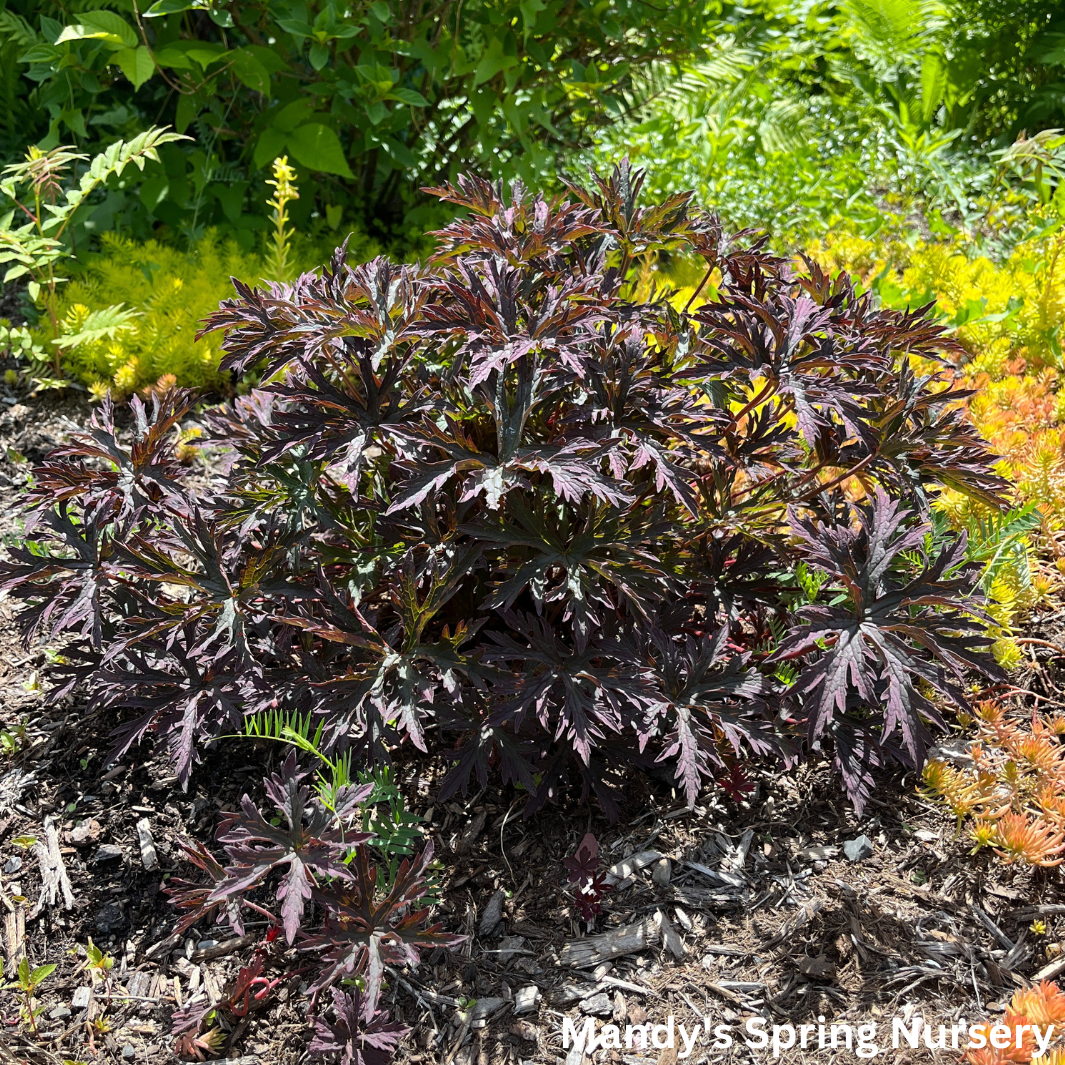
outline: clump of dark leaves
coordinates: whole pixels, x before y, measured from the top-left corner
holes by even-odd
[[[606,874],[599,869],[600,859],[598,842],[593,833],[588,832],[582,839],[574,855],[563,859],[563,865],[568,873],[568,881],[576,886],[577,892],[575,898],[582,917],[587,923],[603,911],[602,902],[605,895],[613,889],[606,881]]]
[[[312,1057],[323,1057],[341,1061],[345,1065],[387,1065],[399,1043],[409,1029],[389,1020],[385,1014],[378,1014],[368,1023],[364,1022],[365,1013],[362,994],[357,990],[350,995],[333,987],[332,993],[335,1022],[319,1016],[315,1023],[315,1035],[309,1047]]]
[[[226,922],[237,935],[243,935],[246,911],[269,918],[271,932],[218,1003],[200,997],[189,1002],[173,1016],[178,1052],[188,1057],[217,1048],[221,1031],[210,1023],[221,1013],[232,1022],[267,1004],[269,994],[285,979],[305,973],[317,1030],[310,1052],[349,1064],[384,1065],[406,1031],[378,1007],[387,968],[417,964],[420,951],[456,945],[463,937],[449,935],[429,920],[427,870],[434,851],[429,841],[420,855],[400,862],[389,882],[381,882],[383,867],[373,852],[374,833],[361,831],[363,807],[373,785],[340,787],[327,805],[306,782],[308,775],[291,752],[277,772],[265,780],[266,793],[276,808],[268,820],[247,795],[242,798],[240,812],[227,815],[217,834],[227,857],[220,862],[200,843],[185,844],[185,857],[208,876],[207,884],[176,880],[166,890],[182,913],[175,935],[204,919]],[[294,971],[270,979],[263,971],[278,939],[302,965]],[[329,989],[337,1021],[331,1023],[320,1014],[319,997]],[[352,996],[340,989],[341,982],[355,983],[359,990]]]
[[[206,493],[188,490],[174,456],[175,432],[190,398],[172,391],[147,410],[135,399],[129,444],[105,402],[87,433],[37,469],[30,522],[36,539],[3,567],[4,586],[23,601],[26,637],[74,635],[61,692],[85,678],[95,703],[128,710],[115,755],[152,732],[167,743],[185,782],[204,744],[272,706],[322,721],[327,745],[366,761],[390,760],[407,744],[452,758],[445,796],[497,773],[528,790],[531,811],[575,780],[613,815],[625,772],[663,762],[690,803],[709,779],[742,794],[742,761],[828,750],[858,806],[885,755],[918,764],[945,700],[960,701],[965,671],[994,675],[960,543],[933,539],[927,519],[930,497],[944,484],[995,503],[1003,484],[942,376],[952,343],[922,310],[890,312],[811,262],[801,272],[744,234],[732,237],[685,195],[640,207],[641,176],[624,167],[559,201],[469,178],[435,192],[466,214],[438,235],[440,252],[426,269],[380,259],[352,268],[341,249],[324,273],[256,290],[241,284],[208,325],[225,331],[226,369],[261,373],[264,385],[209,418],[214,441],[233,450],[226,477]],[[679,253],[704,260],[703,305],[694,311],[648,284],[649,262]],[[261,827],[235,829],[234,846],[262,850],[262,863],[285,863],[286,848]],[[309,881],[292,866],[288,922],[296,921]],[[323,840],[317,857],[331,871],[332,845]]]

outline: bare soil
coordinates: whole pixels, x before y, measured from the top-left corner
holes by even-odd
[[[768,1060],[744,1045],[743,1023],[753,1016],[772,1024],[878,1023],[883,1046],[894,1018],[921,1015],[934,1024],[994,1017],[1015,990],[1056,957],[1065,934],[1065,899],[1058,870],[1020,871],[971,856],[943,810],[918,796],[914,774],[885,774],[864,816],[857,817],[824,767],[812,764],[786,774],[769,765],[754,775],[756,789],[739,805],[720,793],[687,811],[668,786],[634,777],[618,825],[572,799],[524,821],[519,796],[495,785],[462,801],[434,801],[435,761],[402,759],[397,772],[411,809],[423,816],[442,863],[439,921],[469,938],[456,952],[435,951],[414,971],[390,975],[385,1003],[412,1029],[397,1060],[462,1065],[581,1062],[581,1053],[562,1048],[563,1020],[582,1025],[590,1010],[602,1023],[709,1023],[731,1027],[736,1042],[723,1051],[700,1039],[689,1062]],[[173,912],[162,889],[169,877],[190,875],[174,842],[186,836],[210,841],[222,810],[233,809],[244,792],[259,796],[264,768],[277,763],[278,750],[229,739],[210,751],[183,793],[164,755],[146,743],[115,767],[102,763],[116,718],[88,711],[84,691],[53,707],[45,700],[55,648],[21,644],[12,600],[0,600],[0,729],[26,728],[15,754],[0,754],[0,908],[7,979],[22,959],[58,967],[44,985],[38,1039],[21,1023],[16,995],[0,991],[0,1060],[60,1065],[63,1061],[158,1063],[177,1061],[169,1021],[174,1008],[201,990],[217,997],[252,954],[256,941],[234,941],[220,928],[203,928],[172,941]],[[88,406],[78,398],[14,396],[0,388],[0,532],[9,544],[20,535],[19,502],[33,463],[88,419]],[[290,1065],[308,1060],[299,959],[272,947],[268,971],[284,978],[259,1010],[229,1019],[225,1058]],[[644,855],[610,895],[591,929],[580,920],[561,864],[588,830],[596,834],[607,866]],[[573,965],[575,940],[640,925],[646,947],[585,968]],[[71,899],[39,902],[50,828],[69,879]],[[594,1050],[591,1061],[674,1065],[676,1050],[637,1046]],[[1044,649],[1019,686],[1058,702],[1055,651]],[[89,938],[115,958],[111,979],[94,987],[82,963]],[[786,1050],[789,1061],[858,1061],[851,1050]],[[958,1051],[886,1050],[891,1061],[958,1060]],[[872,855],[850,862],[841,847],[864,833],[873,846]],[[1033,622],[1033,633],[1052,640],[1064,617],[1050,615]],[[137,823],[153,840],[159,868],[145,868]],[[1031,930],[1035,907],[1042,908],[1046,934]]]

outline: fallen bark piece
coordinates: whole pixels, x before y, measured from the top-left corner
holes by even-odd
[[[528,985],[515,992],[513,1007],[514,1014],[518,1015],[531,1012],[537,1008],[541,994],[539,988],[534,985]]]
[[[619,988],[643,995],[651,994],[652,995],[656,994],[651,988],[620,979],[608,975],[601,978],[599,983],[607,986]]]
[[[800,972],[815,979],[833,979],[836,974],[836,965],[824,954],[813,958],[805,956],[797,960],[797,966]]]
[[[19,802],[23,794],[30,786],[36,782],[36,773],[32,771],[26,772],[18,768],[12,768],[0,778],[0,812],[5,812]]]
[[[560,965],[569,968],[588,968],[618,957],[640,952],[659,943],[660,931],[654,920],[646,920],[597,936],[584,938],[565,943],[560,954]]]
[[[1046,980],[1051,980],[1065,972],[1065,955],[1050,963],[1036,973],[1030,978],[1033,984]]]
[[[707,878],[730,887],[741,888],[746,886],[745,882],[741,877],[728,873],[712,869],[700,863],[685,861],[685,865]]]
[[[570,984],[565,984],[552,992],[550,1000],[552,1005],[558,1007],[568,1006],[595,993],[597,985],[593,984],[582,987]]]
[[[37,917],[45,905],[55,906],[61,893],[64,909],[69,910],[73,908],[74,898],[72,887],[60,853],[58,833],[53,818],[49,817],[44,822],[44,840],[37,840],[32,849],[38,860],[42,883],[39,899],[29,916],[33,918]]]
[[[803,849],[798,852],[796,856],[800,860],[818,861],[816,860],[825,861],[830,860],[838,856],[840,849],[838,846],[828,845],[814,845]]]
[[[158,955],[168,952],[181,943],[181,936],[178,934],[173,934],[162,941],[161,940],[150,946],[144,952],[146,958],[150,959]]]
[[[25,922],[26,912],[23,906],[16,906],[5,897],[4,902],[9,911],[5,914],[4,932],[6,963],[6,972],[14,973],[20,961],[26,956],[25,943]],[[21,881],[10,881],[6,886],[12,895],[21,895]]]
[[[784,922],[777,931],[765,944],[765,949],[773,949],[783,944],[814,917],[825,905],[824,900],[817,899],[808,903],[796,914]]]
[[[744,832],[738,845],[733,848],[731,853],[726,859],[726,863],[730,872],[742,874],[754,835],[754,830],[749,828]]]
[[[235,953],[257,942],[260,937],[254,934],[248,934],[243,936],[224,941],[203,949],[193,951],[190,957],[192,962],[211,961]]]
[[[136,822],[136,828],[141,854],[142,863],[146,871],[156,871],[159,867],[157,854],[151,832],[150,823],[146,817]]]
[[[533,953],[524,951],[526,940],[520,936],[504,936],[500,941],[498,953],[498,959],[501,964],[505,964],[511,960],[515,955]]]
[[[460,1011],[460,1016],[474,1028],[484,1027],[488,1019],[508,1003],[505,999],[497,997],[485,997],[477,1000],[470,1012]]]
[[[603,991],[579,1001],[578,1008],[582,1014],[605,1018],[612,1014],[613,1006],[609,995]]]
[[[664,889],[668,887],[671,877],[671,865],[668,858],[662,858],[655,863],[652,875],[652,882],[657,886]]]
[[[612,886],[631,876],[637,871],[659,860],[663,857],[659,851],[648,850],[633,854],[611,867],[605,875],[605,882]]]
[[[654,919],[660,933],[664,948],[675,958],[682,958],[687,952],[683,941],[663,911],[659,909],[656,913]]]
[[[478,931],[481,937],[490,937],[499,927],[503,919],[503,906],[505,899],[505,892],[500,888],[494,893],[486,906],[481,918]]]

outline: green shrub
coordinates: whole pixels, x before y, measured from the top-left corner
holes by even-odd
[[[15,85],[6,77],[11,105],[30,104],[18,136],[50,146],[73,135],[83,145],[119,133],[129,137],[157,120],[195,138],[166,152],[138,184],[129,183],[102,205],[96,231],[119,225],[145,238],[159,221],[197,238],[208,225],[235,235],[249,250],[263,225],[261,183],[272,158],[286,153],[302,170],[297,222],[307,226],[316,213],[331,226],[361,218],[380,231],[421,237],[428,205],[417,189],[447,178],[473,163],[527,179],[553,168],[557,153],[591,141],[591,132],[619,116],[649,92],[642,73],[663,61],[679,61],[701,50],[712,3],[658,4],[624,0],[612,4],[558,0],[465,0],[430,6],[383,0],[312,4],[297,0],[255,0],[240,4],[171,0],[133,5],[85,0],[70,7],[47,0],[10,0],[0,12],[0,56],[23,72]]]
[[[94,704],[137,709],[116,734],[116,756],[152,730],[187,781],[200,747],[268,709],[322,726],[325,754],[381,763],[407,745],[454,761],[440,797],[486,784],[490,768],[528,791],[531,810],[574,780],[614,812],[624,767],[669,766],[690,804],[708,779],[741,796],[747,785],[737,760],[834,748],[835,765],[859,808],[873,787],[872,767],[894,756],[917,764],[948,700],[961,700],[965,668],[1005,680],[983,649],[960,538],[929,539],[928,500],[947,482],[993,503],[1005,486],[935,375],[915,375],[910,358],[936,359],[944,338],[921,314],[873,310],[844,277],[832,280],[815,265],[796,278],[788,261],[733,240],[685,195],[638,207],[643,175],[624,167],[563,203],[471,179],[434,191],[468,213],[445,231],[430,269],[377,260],[351,269],[340,252],[322,275],[279,290],[242,288],[211,320],[226,336],[224,365],[239,373],[261,368],[265,384],[232,406],[202,415],[210,439],[236,444],[227,482],[204,493],[182,486],[171,433],[191,404],[177,389],[132,410],[141,432],[128,455],[116,438],[112,403],[103,403],[91,429],[34,472],[35,521],[77,547],[70,563],[19,547],[0,569],[0,585],[28,606],[21,616],[27,638],[75,629],[83,638],[69,676],[88,680]],[[692,312],[640,292],[644,259],[678,247],[700,255],[713,299]],[[861,507],[848,502],[856,484],[867,493]]]

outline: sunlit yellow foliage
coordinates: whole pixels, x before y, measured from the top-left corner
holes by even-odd
[[[259,258],[242,253],[235,243],[222,243],[208,235],[186,253],[151,240],[143,244],[111,234],[104,234],[102,255],[93,259],[85,273],[63,287],[60,314],[74,332],[78,320],[69,316],[79,307],[94,310],[121,303],[142,313],[112,337],[83,343],[64,352],[65,371],[100,395],[109,388],[118,395],[127,395],[157,381],[168,373],[182,385],[217,388],[225,384],[218,368],[221,339],[219,333],[195,341],[199,323],[232,293],[231,275],[252,282],[259,280]]]
[[[331,236],[323,243],[289,232],[279,222],[281,246],[268,246],[266,258],[243,252],[235,242],[219,240],[209,233],[186,251],[152,241],[141,243],[112,234],[103,235],[101,252],[90,260],[86,270],[60,288],[59,316],[68,335],[74,334],[87,313],[121,305],[135,316],[109,336],[83,342],[63,350],[63,368],[68,375],[86,386],[95,399],[111,392],[121,396],[153,387],[166,376],[180,385],[226,391],[229,375],[219,372],[222,336],[216,332],[196,341],[201,322],[218,308],[219,302],[233,295],[232,276],[254,285],[315,266],[333,250]],[[368,240],[355,234],[349,243],[349,262],[359,262],[372,257],[379,250]],[[295,197],[292,187],[278,188],[276,202],[284,206]],[[286,177],[282,168],[278,181]]]

